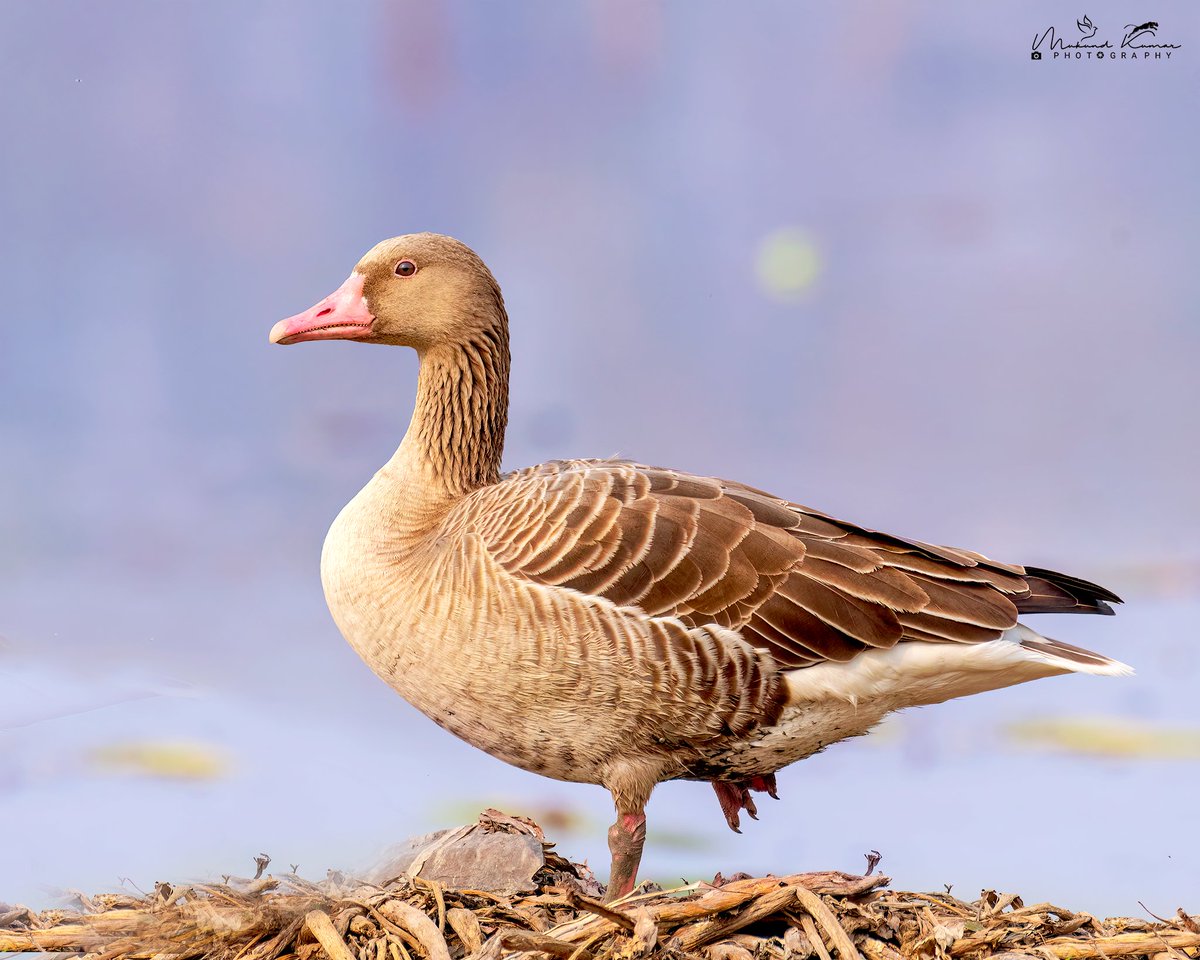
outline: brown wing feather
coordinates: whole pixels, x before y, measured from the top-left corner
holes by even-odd
[[[977,643],[998,637],[1022,612],[1111,612],[1106,603],[1119,601],[1112,593],[1086,581],[1045,570],[995,562],[976,553],[878,533],[736,483],[619,461],[561,461],[526,469],[480,492],[488,507],[478,511],[478,531],[498,562],[512,574],[539,583],[564,586],[627,606],[636,605],[652,616],[674,616],[693,626],[714,623],[739,630],[747,641],[770,652],[785,667],[801,667],[828,660],[847,661],[866,649],[888,647],[906,640]]]

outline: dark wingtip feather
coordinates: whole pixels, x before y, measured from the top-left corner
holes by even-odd
[[[1028,574],[1046,579],[1074,594],[1078,591],[1079,599],[1103,600],[1122,604],[1122,599],[1110,590],[1092,582],[1044,568],[1028,566],[1024,568]]]
[[[1111,591],[1092,582],[1044,568],[1025,567],[1025,578],[1031,589],[1030,597],[1015,601],[1021,613],[1059,612],[1092,613],[1112,616],[1115,612],[1109,604],[1122,602],[1121,598]]]

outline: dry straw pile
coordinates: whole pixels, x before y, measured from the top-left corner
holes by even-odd
[[[337,876],[316,885],[293,875],[178,887],[161,883],[151,896],[104,895],[81,899],[79,911],[13,909],[0,914],[0,952],[64,951],[107,960],[121,958],[283,960],[498,960],[526,955],[561,960],[660,960],[699,957],[718,960],[898,960],[902,958],[1149,958],[1153,960],[1192,960],[1200,955],[1200,924],[1181,910],[1173,920],[1106,919],[1044,903],[1025,907],[1019,897],[987,892],[970,903],[945,894],[902,893],[886,889],[887,878],[828,872],[698,883],[672,890],[640,892],[610,907],[598,903],[596,885],[587,869],[566,861],[545,844],[545,864],[534,877],[535,891],[511,896],[446,886],[417,876],[374,885]],[[491,812],[480,820],[482,830],[543,836],[535,824]]]

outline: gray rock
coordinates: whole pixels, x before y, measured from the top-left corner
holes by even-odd
[[[494,893],[507,894],[534,891],[533,875],[544,865],[543,845],[537,838],[530,835],[484,831],[475,825],[451,830],[446,830],[410,839],[389,850],[383,862],[372,871],[368,879],[379,884],[401,875],[416,876],[458,889],[476,889]]]

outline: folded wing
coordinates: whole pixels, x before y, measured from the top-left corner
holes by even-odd
[[[512,575],[542,584],[566,587],[656,616],[676,616],[691,625],[716,624],[738,630],[749,643],[769,651],[782,666],[796,668],[826,661],[849,661],[862,651],[914,640],[972,644],[997,638],[1025,613],[1064,612],[1110,613],[1117,596],[1095,584],[1048,570],[996,562],[969,551],[932,545],[868,530],[741,484],[621,461],[555,461],[524,470],[478,492],[468,506],[473,527],[497,562]]]

